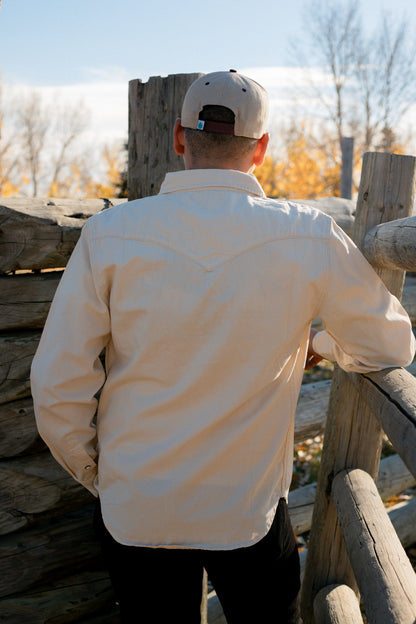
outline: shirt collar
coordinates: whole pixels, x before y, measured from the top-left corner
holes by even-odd
[[[265,197],[265,193],[260,185],[254,175],[234,170],[222,169],[193,169],[176,172],[167,173],[160,190],[161,194],[181,191],[212,188],[220,188],[241,191],[261,197]]]

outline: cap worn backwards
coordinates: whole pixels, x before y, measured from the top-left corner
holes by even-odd
[[[209,73],[204,75],[191,84],[185,96],[182,108],[181,123],[183,127],[239,136],[256,139],[260,139],[266,132],[269,104],[267,93],[263,87],[253,80],[238,73],[234,70]],[[234,112],[235,118],[234,124],[210,121],[203,121],[198,118],[203,107],[208,105],[224,106]]]

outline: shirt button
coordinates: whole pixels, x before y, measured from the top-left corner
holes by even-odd
[[[83,468],[86,470],[90,470],[91,469],[91,465],[87,465]]]

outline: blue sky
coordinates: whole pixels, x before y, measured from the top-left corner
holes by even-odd
[[[294,63],[287,48],[290,40],[304,37],[302,19],[304,0],[210,0],[204,9],[194,0],[44,0],[2,0],[0,12],[0,71],[6,78],[35,85],[57,85],[84,82],[101,77],[114,80],[120,77],[145,79],[149,76],[214,70],[232,67],[286,66]],[[410,16],[416,16],[416,0],[362,0],[361,5],[366,24],[373,25],[381,7],[393,11],[396,16],[405,12]]]
[[[292,65],[296,62],[290,55],[290,41],[301,41],[305,37],[303,15],[304,0],[212,0],[204,4],[186,0],[27,0],[1,0],[0,17],[0,74],[3,85],[35,87],[51,98],[58,94],[61,99],[70,102],[82,98],[91,112],[96,129],[105,127],[109,136],[124,135],[127,125],[127,87],[129,79],[140,78],[145,82],[149,76],[177,73],[206,72],[233,67],[267,83],[266,87],[278,89],[282,98],[285,94],[284,72],[275,69]],[[416,18],[416,0],[362,0],[361,5],[365,23],[373,27],[382,9],[392,11],[392,19],[405,13],[411,19]]]

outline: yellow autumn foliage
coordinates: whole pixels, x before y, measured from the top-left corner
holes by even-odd
[[[279,157],[266,156],[263,166],[256,168],[255,173],[267,196],[285,198],[313,198],[328,195],[339,196],[340,176],[340,164],[336,158],[336,144],[333,140],[321,142],[325,148],[318,145],[310,130],[308,131],[303,123],[298,130],[293,128],[283,138],[283,148]]]
[[[10,197],[15,196],[17,195],[19,191],[19,187],[18,186],[13,184],[10,180],[6,179],[1,184],[1,193],[0,193],[2,197]]]

